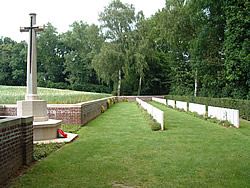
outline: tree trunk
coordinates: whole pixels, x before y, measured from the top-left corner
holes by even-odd
[[[197,81],[198,83],[197,78],[197,71],[196,69],[195,76],[195,88],[194,95],[196,98],[197,95],[198,85]]]
[[[141,88],[142,77],[140,75],[139,84],[137,96],[140,96]]]
[[[121,69],[119,69],[119,74],[118,87],[118,93],[117,91],[118,96],[120,96],[121,82]]]

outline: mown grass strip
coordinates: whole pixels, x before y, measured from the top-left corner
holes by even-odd
[[[249,124],[244,122],[241,129],[227,129],[208,122],[202,121],[187,114],[177,112],[155,103],[152,104],[164,111],[167,130],[155,132],[150,129],[146,121],[141,114],[135,103],[130,102],[128,103],[119,103],[113,106],[107,111],[84,127],[79,132],[79,137],[75,142],[66,145],[59,150],[53,153],[36,165],[22,177],[18,179],[13,187],[110,187],[116,185],[147,187],[245,187],[249,185],[248,179],[249,169],[248,165],[249,151],[247,144],[249,140]]]

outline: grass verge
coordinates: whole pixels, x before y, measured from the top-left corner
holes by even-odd
[[[59,149],[67,143],[50,143],[48,144],[34,144],[34,152],[33,157],[35,161],[37,161],[41,160],[41,159],[46,157],[53,152],[57,151]],[[61,128],[64,132],[78,134],[76,133],[80,130],[81,126],[77,125],[67,125],[63,124],[62,123]]]
[[[246,143],[249,141],[249,122],[241,122],[241,129],[227,129],[218,125],[195,118],[185,113],[181,113],[154,103],[151,104],[164,111],[165,117],[166,131],[161,131],[155,132],[150,130],[146,121],[137,107],[135,103],[119,103],[113,106],[107,111],[84,127],[79,132],[79,137],[75,142],[66,145],[58,151],[53,153],[33,167],[15,182],[14,187],[110,187],[118,185],[123,186],[146,187],[249,187],[248,177],[249,171],[249,148]]]

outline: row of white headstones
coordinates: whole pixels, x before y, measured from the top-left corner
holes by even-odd
[[[233,124],[236,128],[239,128],[239,110],[224,108],[218,107],[208,106],[208,117],[215,118],[216,118],[219,120],[226,120]],[[162,99],[156,98],[152,98],[152,100],[163,104],[166,105],[168,104],[174,108],[176,107],[177,108],[184,109],[186,112],[188,109],[188,104],[187,102],[171,100]],[[201,115],[206,115],[206,105],[197,104],[193,103],[189,103],[189,111],[194,112],[196,112]]]
[[[146,110],[147,110],[147,111],[153,118],[154,119],[159,123],[161,124],[161,130],[164,130],[164,112],[155,107],[154,107],[146,102],[145,102],[142,100],[138,98],[136,98],[136,100],[142,107],[143,108]]]

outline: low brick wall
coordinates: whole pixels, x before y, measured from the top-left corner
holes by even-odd
[[[1,142],[0,149],[0,186],[5,181],[12,175],[24,164],[30,164],[33,159],[33,117],[21,117],[0,117],[0,144]]]
[[[0,105],[0,116],[17,116],[17,105]]]
[[[52,119],[62,120],[62,124],[67,124],[84,125],[101,114],[101,106],[104,106],[105,110],[107,109],[107,100],[115,99],[117,97],[110,97],[106,98],[90,101],[85,102],[76,104],[49,104],[47,105],[48,113],[49,118]]]
[[[152,97],[154,97],[164,99],[164,96],[118,96],[117,98],[118,102],[121,102],[123,98],[125,98],[130,102],[135,102],[136,100],[136,98],[138,98],[144,101],[152,101]]]
[[[80,105],[64,104],[48,104],[47,107],[49,119],[53,119],[62,120],[62,123],[65,124],[70,124],[81,125],[81,111],[82,109]]]
[[[136,101],[137,96],[122,96],[118,97],[111,97],[90,101],[84,102],[76,104],[47,104],[48,115],[50,119],[54,119],[61,120],[63,124],[67,124],[84,125],[101,114],[101,106],[104,106],[105,110],[107,109],[107,99],[114,99],[116,98],[118,102],[122,101],[122,98],[126,98],[129,101]],[[0,115],[5,116],[16,116],[17,114],[17,109],[16,105],[4,105],[0,106]],[[141,96],[137,97],[145,101],[151,101],[152,97],[163,98],[165,97],[163,96]]]

